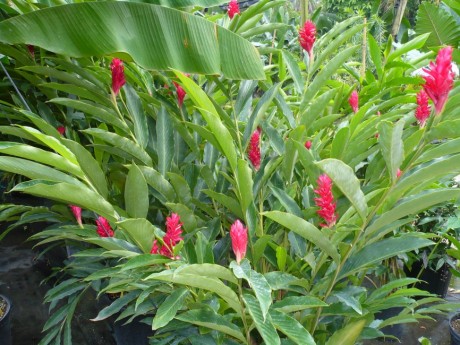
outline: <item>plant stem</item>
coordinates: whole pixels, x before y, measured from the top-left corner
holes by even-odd
[[[250,345],[251,343],[250,332],[249,326],[248,328],[245,312],[245,308],[244,303],[242,298],[243,294],[242,289],[242,279],[238,279],[238,283],[239,299],[241,307],[241,317],[242,319],[245,332],[246,340],[247,345]]]

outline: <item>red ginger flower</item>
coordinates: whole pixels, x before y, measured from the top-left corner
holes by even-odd
[[[402,173],[402,171],[398,168],[396,173],[396,177],[399,178],[401,177]]]
[[[56,128],[58,132],[59,132],[61,136],[64,136],[65,134],[66,128],[63,126],[59,126]]]
[[[228,9],[228,15],[230,19],[234,19],[233,18],[236,14],[240,14],[240,12],[239,5],[237,0],[232,0],[229,2]]]
[[[249,159],[256,170],[258,170],[260,166],[261,161],[260,140],[261,131],[258,127],[253,133],[250,139],[250,142],[248,148],[248,155]]]
[[[349,101],[349,103],[352,108],[354,113],[356,113],[358,110],[358,94],[356,90],[353,90],[353,91],[348,101]]]
[[[309,151],[312,145],[312,142],[308,140],[309,141],[306,141],[304,146],[305,146]]]
[[[34,45],[28,45],[30,44],[26,45],[29,52],[33,59],[35,56],[35,49]]]
[[[237,263],[239,264],[246,254],[248,238],[248,231],[239,220],[236,220],[231,227],[230,231],[230,235],[231,239],[233,252],[235,253]]]
[[[173,81],[173,83],[176,88],[177,97],[178,101],[178,104],[180,108],[182,107],[183,103],[186,93],[186,92],[178,83]]]
[[[337,217],[335,212],[336,210],[336,205],[332,192],[332,181],[327,174],[323,174],[319,176],[317,181],[318,187],[314,191],[319,197],[314,199],[315,204],[320,208],[317,213],[320,217],[324,219],[326,223],[320,224],[323,227],[332,227],[336,223]]]
[[[415,116],[421,128],[425,126],[426,121],[429,117],[431,112],[431,109],[428,103],[428,96],[424,90],[421,90],[417,95],[416,100],[417,98],[417,105],[418,105],[415,112]]]
[[[309,21],[306,21],[303,27],[299,31],[299,41],[302,48],[307,51],[310,56],[312,55],[312,51],[314,43],[316,39],[316,27],[314,23],[312,21],[308,20]]]
[[[151,254],[160,254],[171,258],[175,257],[174,256],[173,248],[184,238],[181,237],[182,231],[181,226],[182,228],[182,223],[180,223],[180,218],[178,214],[172,212],[171,216],[166,218],[166,233],[163,238],[163,244],[160,249],[158,246],[157,240],[154,241],[151,251]]]
[[[98,233],[100,237],[112,237],[114,236],[114,232],[111,227],[107,219],[101,216],[100,215],[96,221],[97,227],[97,233]]]
[[[435,107],[436,114],[440,114],[443,109],[448,97],[449,92],[453,86],[453,80],[455,75],[452,70],[452,54],[453,48],[449,46],[440,50],[439,51],[435,63],[431,62],[428,69],[422,69],[426,73],[423,76],[425,83],[423,86],[424,90],[433,102]]]
[[[82,209],[80,207],[73,205],[69,205],[70,208],[77,222],[81,227],[82,225],[82,220],[81,215]]]
[[[121,88],[126,82],[124,72],[124,68],[122,60],[118,59],[119,58],[114,58],[111,63],[111,66],[110,66],[112,74],[112,90],[115,96],[117,96]]]

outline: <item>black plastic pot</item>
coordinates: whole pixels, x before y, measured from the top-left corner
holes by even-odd
[[[0,301],[2,300],[6,302],[7,306],[6,312],[4,316],[0,319],[0,344],[5,345],[12,345],[11,330],[11,314],[12,304],[10,300],[6,297],[2,295],[0,295]]]
[[[449,328],[451,336],[451,345],[460,345],[460,333],[459,333],[453,328],[452,323],[452,322],[456,320],[460,320],[460,313],[458,313],[454,315],[449,319]]]
[[[444,264],[439,270],[435,271],[429,268],[424,268],[422,273],[419,278],[422,281],[416,284],[415,287],[422,290],[435,294],[442,298],[446,297],[448,289],[452,274],[449,269],[449,264]],[[416,278],[423,266],[423,262],[421,261],[413,263],[411,271],[406,270],[406,276]]]
[[[145,317],[140,316],[133,319],[133,321],[125,325],[126,320],[122,320],[114,322],[114,335],[117,345],[149,345],[149,337],[154,335],[154,331],[152,331],[151,326],[140,321]]]
[[[386,320],[390,318],[398,315],[404,309],[401,307],[393,307],[381,311],[375,314],[375,319]],[[385,326],[380,330],[386,335],[394,336],[399,339],[403,336],[403,324],[395,324],[393,325]],[[393,342],[398,340],[394,339],[385,337],[385,341]]]

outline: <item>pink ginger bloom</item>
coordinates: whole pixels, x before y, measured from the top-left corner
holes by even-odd
[[[181,108],[183,104],[186,93],[186,92],[177,82],[173,82],[174,86],[176,87],[176,91],[178,102],[179,107]]]
[[[250,139],[250,142],[248,148],[248,155],[249,159],[256,170],[260,168],[261,159],[260,142],[261,131],[258,127],[253,133]]]
[[[401,177],[402,173],[402,172],[398,167],[396,174],[397,178]]]
[[[230,235],[232,244],[232,248],[235,255],[237,263],[239,264],[246,254],[248,239],[248,233],[247,228],[244,227],[240,220],[236,220],[231,227],[230,231]]]
[[[163,244],[160,249],[158,246],[157,240],[154,241],[151,251],[151,254],[160,254],[166,256],[170,258],[174,258],[174,248],[183,238],[181,237],[182,231],[182,223],[180,222],[180,218],[178,214],[172,212],[171,216],[166,218],[166,232],[163,238]]]
[[[304,145],[306,149],[307,148],[309,150],[311,149],[312,143],[311,141],[307,140]]]
[[[239,4],[237,0],[231,0],[228,5],[228,15],[230,19],[234,19],[233,18],[236,14],[240,14]]]
[[[111,227],[107,219],[101,216],[100,215],[96,221],[97,227],[97,233],[98,233],[100,237],[112,237],[114,236],[114,232]]]
[[[59,126],[56,128],[58,132],[59,132],[61,136],[64,136],[66,131],[66,128],[63,126]]]
[[[80,207],[73,205],[69,205],[70,208],[77,222],[81,227],[82,225],[82,220],[81,216],[82,210]]]
[[[313,46],[316,40],[316,27],[314,23],[312,21],[308,20],[309,21],[306,21],[303,27],[299,31],[299,41],[302,48],[307,51],[311,58],[312,52]]]
[[[335,225],[337,218],[336,213],[336,205],[332,192],[332,181],[327,174],[323,174],[319,176],[317,181],[318,187],[314,191],[319,197],[313,199],[315,203],[320,209],[316,212],[320,217],[324,219],[326,223],[319,224],[323,227],[331,227]]]
[[[356,90],[353,90],[353,91],[348,101],[349,101],[350,106],[351,106],[354,113],[356,113],[358,110],[358,94]]]
[[[444,107],[448,97],[449,92],[452,88],[455,74],[452,70],[452,56],[453,48],[449,46],[439,50],[435,63],[431,62],[429,68],[422,70],[426,73],[423,76],[425,83],[423,87],[426,93],[433,102],[435,107],[436,114],[440,114]]]
[[[417,101],[417,105],[418,105],[415,112],[415,116],[421,128],[425,126],[426,121],[429,117],[431,112],[431,109],[428,103],[428,96],[424,90],[422,89],[417,95],[416,97]]]
[[[117,96],[122,86],[126,83],[124,71],[123,61],[117,58],[114,58],[111,63],[111,66],[110,66],[112,74],[112,90],[116,97]]]

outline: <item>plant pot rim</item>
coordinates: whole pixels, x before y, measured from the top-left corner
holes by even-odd
[[[5,312],[3,316],[1,317],[0,318],[0,322],[6,318],[10,311],[11,307],[11,303],[10,299],[5,296],[0,294],[0,300],[4,300],[6,303],[7,307]]]

